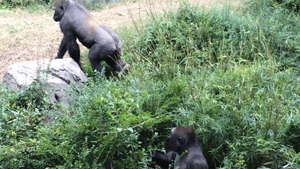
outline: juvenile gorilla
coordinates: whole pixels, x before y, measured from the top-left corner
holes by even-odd
[[[60,21],[60,28],[63,33],[63,38],[59,47],[58,52],[56,59],[62,58],[68,49],[69,54],[78,64],[81,68],[80,61],[80,52],[79,47],[76,41],[77,37],[81,43],[85,46],[90,49],[88,55],[92,68],[97,70],[101,73],[102,67],[100,63],[102,61],[106,61],[106,63],[119,72],[119,77],[123,74],[126,69],[126,63],[120,58],[121,48],[121,44],[118,35],[107,27],[103,25],[99,25],[98,23],[85,7],[71,0],[57,0],[53,8],[54,12],[55,10],[53,17],[54,21]]]
[[[163,153],[158,151],[154,151],[152,154],[152,160],[158,163],[161,167],[164,165],[169,165],[175,158],[174,168],[179,166],[179,169],[208,169],[208,165],[201,148],[199,145],[198,141],[196,139],[195,133],[191,127],[176,127],[178,128],[174,128],[171,130],[171,134],[165,141],[165,149],[168,150],[167,153]],[[165,162],[162,166],[161,161]],[[186,153],[184,152],[187,151]],[[178,157],[181,156],[180,158]]]

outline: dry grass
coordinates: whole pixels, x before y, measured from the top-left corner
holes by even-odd
[[[54,22],[52,18],[53,11],[49,10],[39,12],[34,14],[19,10],[16,11],[0,10],[0,40],[1,38],[0,47],[0,79],[1,81],[8,66],[13,63],[25,61],[29,61],[55,57],[61,40],[62,36],[58,23]],[[138,21],[144,17],[147,12],[158,13],[165,11],[177,9],[179,5],[178,1],[172,0],[139,0],[137,1],[108,5],[104,8],[100,10],[96,10],[91,12],[101,24],[106,25],[114,30],[116,28],[120,25],[129,24],[134,21]],[[197,4],[209,6],[215,3],[215,0],[203,0],[199,2],[199,0],[186,0],[193,4]],[[216,2],[220,5],[225,4],[225,0],[219,0]],[[81,51],[88,50],[80,44]]]

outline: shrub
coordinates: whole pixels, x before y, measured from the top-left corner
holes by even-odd
[[[253,1],[249,1],[248,4],[248,6],[249,4],[251,9],[262,9],[262,7],[269,10],[272,9],[277,9],[281,8],[285,10],[287,12],[294,12],[298,13],[299,12],[300,2],[297,0],[255,0]]]
[[[37,149],[37,132],[38,134],[37,128],[50,111],[50,109],[55,110],[55,107],[52,106],[49,100],[46,96],[46,93],[44,89],[44,85],[40,81],[36,80],[32,85],[32,86],[24,88],[22,92],[15,92],[9,91],[2,87],[1,86],[0,99],[0,120],[0,139],[1,143],[0,164],[0,168],[31,168],[31,162],[39,158],[35,153]]]
[[[281,63],[279,66],[283,69],[287,69],[290,67],[295,67],[299,70],[299,52],[298,48],[299,34],[299,22],[296,15],[285,12],[281,9],[276,10],[276,12],[272,12],[269,8],[259,8],[261,12],[254,11],[243,16],[238,13],[233,12],[224,9],[223,11],[217,10],[204,11],[183,3],[177,13],[170,12],[165,14],[162,19],[157,19],[147,25],[145,32],[142,36],[138,37],[133,47],[150,62],[155,64],[161,69],[165,69],[163,63],[176,63],[183,66],[186,71],[188,66],[200,66],[222,62],[227,63],[231,61],[239,62],[259,60],[268,60],[271,56]],[[174,72],[174,70],[165,70],[168,72]],[[248,11],[254,8],[250,6]]]

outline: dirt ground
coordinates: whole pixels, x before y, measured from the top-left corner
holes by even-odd
[[[62,36],[58,23],[53,21],[52,16],[54,12],[49,9],[48,11],[33,14],[26,11],[18,10],[11,11],[5,10],[0,10],[0,79],[1,82],[4,74],[9,65],[18,62],[38,60],[49,58],[55,58]],[[126,23],[130,24],[134,21],[137,22],[145,16],[148,12],[157,13],[177,9],[179,5],[178,0],[136,0],[131,2],[114,4],[108,5],[101,9],[92,11],[91,12],[97,19],[100,24],[106,25],[113,30],[117,28],[120,25]],[[200,0],[186,0],[194,5],[198,3],[201,5],[209,6],[216,3],[220,4],[224,4],[225,0]],[[80,44],[81,51],[87,49]]]

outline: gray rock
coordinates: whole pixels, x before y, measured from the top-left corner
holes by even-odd
[[[45,84],[45,88],[52,103],[61,102],[64,109],[69,107],[69,101],[68,94],[72,89],[68,86],[72,82],[78,83],[87,81],[87,78],[78,65],[74,60],[70,58],[65,59],[57,59],[53,60],[47,59],[43,60],[26,62],[16,63],[9,66],[3,78],[2,83],[12,90],[17,91],[21,91],[25,87],[31,85],[35,79],[38,79]]]

